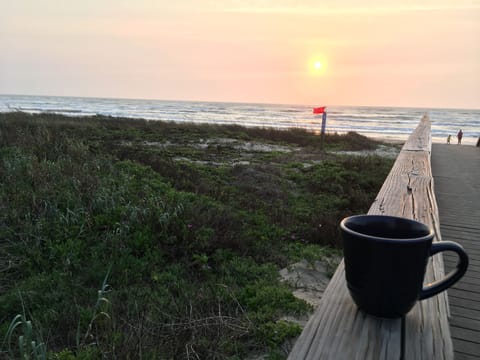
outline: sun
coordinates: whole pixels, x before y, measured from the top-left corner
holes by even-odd
[[[317,76],[326,74],[327,62],[325,56],[314,56],[309,59],[309,64],[308,69],[309,67],[309,73],[313,76]]]

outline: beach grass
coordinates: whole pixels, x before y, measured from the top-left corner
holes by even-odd
[[[37,353],[56,359],[132,358],[139,359],[166,358],[245,358],[254,353],[268,354],[272,358],[286,357],[285,343],[302,331],[297,324],[281,319],[286,315],[307,314],[312,307],[293,296],[290,288],[279,281],[278,270],[304,257],[326,259],[338,253],[340,246],[338,224],[342,217],[367,211],[394,161],[376,156],[355,157],[335,154],[333,150],[371,150],[378,146],[377,142],[354,133],[326,136],[323,146],[318,135],[300,129],[280,130],[232,126],[183,124],[99,116],[74,118],[51,114],[32,115],[17,112],[0,115],[0,309],[0,357],[16,359],[27,351],[31,359]],[[23,324],[29,324],[28,335],[37,345],[25,350],[17,341],[27,328]]]

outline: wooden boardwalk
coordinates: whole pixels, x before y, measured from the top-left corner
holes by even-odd
[[[463,278],[448,291],[451,312],[450,323],[451,332],[456,360],[471,359],[480,359],[480,148],[471,146],[461,146],[454,144],[433,144],[431,158],[434,181],[435,194],[439,210],[441,239],[459,242],[469,254],[470,262],[469,269]],[[445,253],[444,258],[446,272],[456,265],[456,256]]]
[[[319,305],[303,330],[289,355],[288,360],[404,360],[453,360],[454,354],[448,318],[447,293],[442,293],[417,303],[409,313],[401,319],[382,319],[367,315],[355,306],[347,290],[345,282],[344,265],[342,260],[326,289]],[[368,212],[370,214],[383,214],[416,219],[435,228],[435,234],[440,235],[438,210],[434,192],[434,183],[431,170],[431,148],[430,121],[428,116],[424,116],[403,147],[383,185]],[[443,257],[433,256],[427,265],[426,282],[444,278],[444,268]],[[441,240],[439,235],[434,240]]]

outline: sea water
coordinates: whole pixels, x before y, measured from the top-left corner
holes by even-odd
[[[313,115],[312,110],[313,106],[327,106],[327,124],[326,129],[328,133],[342,133],[354,131],[366,136],[391,140],[405,141],[418,124],[424,114],[429,114],[432,124],[432,138],[434,142],[445,143],[448,135],[452,135],[452,143],[456,143],[456,134],[461,128],[464,134],[462,144],[475,145],[480,135],[480,110],[466,109],[412,108],[362,106],[331,106],[327,104],[303,105],[264,104],[244,103],[206,102],[95,98],[40,96],[0,95],[0,112],[21,111],[32,113],[39,113],[43,112],[63,114],[71,116],[83,116],[104,115],[116,117],[139,118],[162,121],[225,124],[237,124],[247,126],[270,127],[279,129],[302,128],[318,132],[321,128],[321,115]]]

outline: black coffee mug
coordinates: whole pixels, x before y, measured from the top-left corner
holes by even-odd
[[[416,301],[431,297],[447,289],[460,279],[466,271],[468,266],[468,257],[464,249],[458,244],[450,241],[432,242],[435,233],[425,224],[405,218],[379,215],[358,215],[344,218],[340,224],[343,241],[345,270],[347,286],[352,298],[359,308],[374,316],[389,318],[394,318],[403,316],[415,305]],[[424,278],[429,257],[443,251],[452,251],[458,254],[459,258],[457,268],[440,280],[424,286]]]

